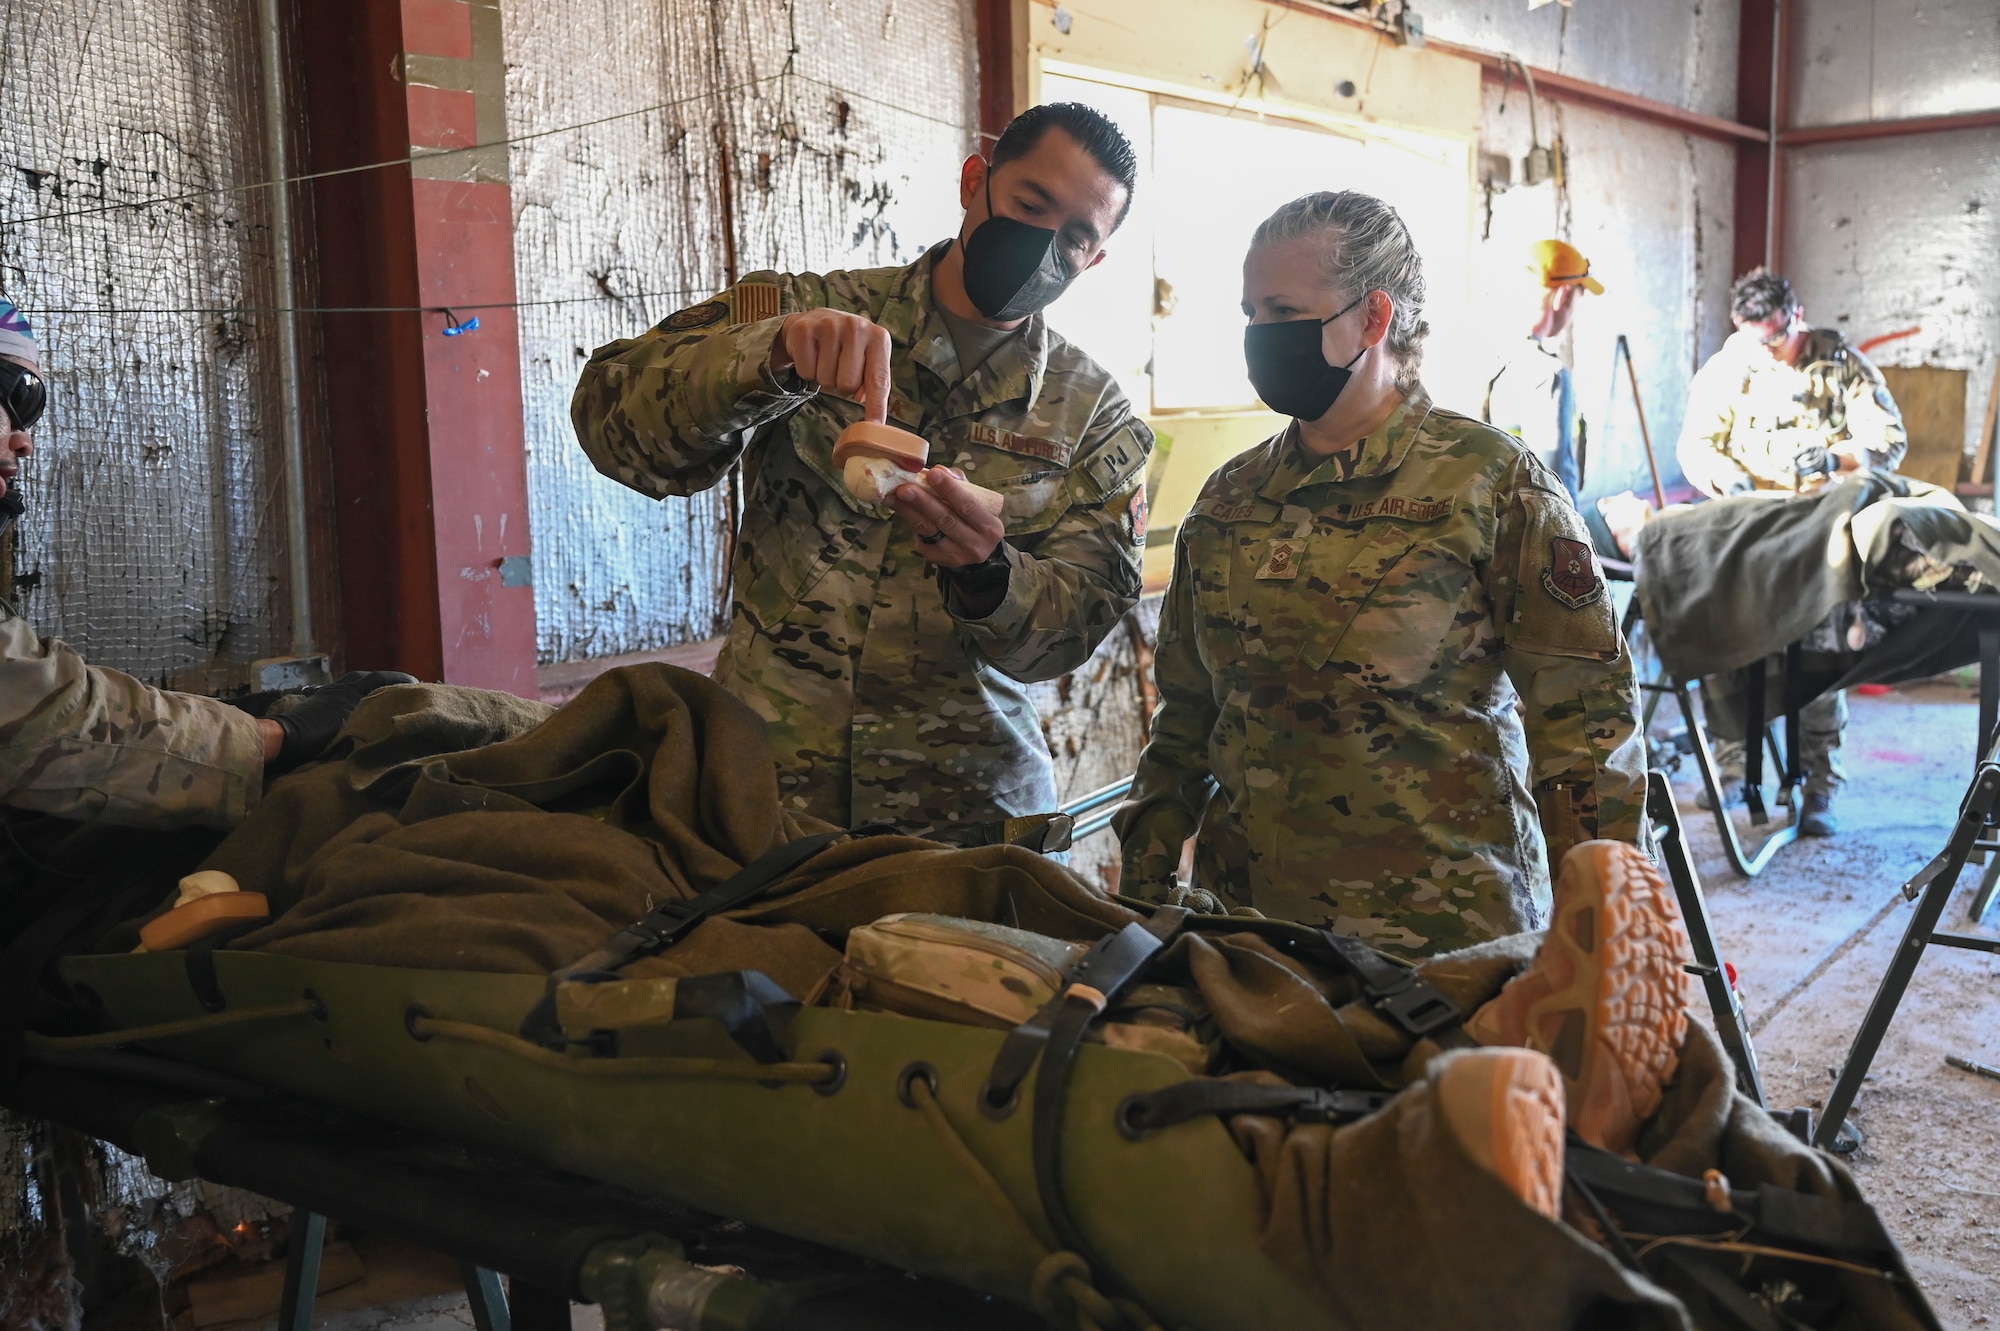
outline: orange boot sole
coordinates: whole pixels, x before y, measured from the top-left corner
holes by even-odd
[[[1469,1155],[1526,1204],[1553,1220],[1560,1217],[1566,1109],[1564,1080],[1550,1059],[1530,1049],[1494,1048],[1463,1052],[1443,1063],[1434,1081],[1434,1103]]]
[[[1469,1020],[1466,1029],[1480,1044],[1522,1046],[1548,1054],[1560,1071],[1566,1087],[1569,1123],[1585,1141],[1629,1155],[1644,1121],[1657,1111],[1685,1040],[1693,981],[1685,967],[1693,955],[1676,901],[1660,871],[1636,848],[1623,842],[1593,841],[1574,847],[1564,859],[1555,889],[1553,916],[1546,939],[1531,965]]]

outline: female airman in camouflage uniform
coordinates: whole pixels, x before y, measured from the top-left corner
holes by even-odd
[[[1442,952],[1542,924],[1549,899],[1549,865],[1583,839],[1639,839],[1645,759],[1636,735],[1633,674],[1587,533],[1559,481],[1509,434],[1432,405],[1418,378],[1424,289],[1420,260],[1396,212],[1365,194],[1306,195],[1260,226],[1245,265],[1246,356],[1261,396],[1294,423],[1212,476],[1179,531],[1156,659],[1161,705],[1119,828],[1125,847],[1125,892],[1161,899],[1172,889],[1184,839],[1196,835],[1194,886],[1272,916],[1324,925],[1408,956]]]

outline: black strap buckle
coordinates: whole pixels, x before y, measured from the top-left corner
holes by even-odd
[[[1462,1023],[1465,1014],[1459,1006],[1426,981],[1413,967],[1391,960],[1358,939],[1323,929],[1319,934],[1329,956],[1361,981],[1364,993],[1373,1008],[1414,1040],[1441,1034]]]
[[[895,830],[884,825],[870,824],[850,831],[816,834],[775,847],[712,890],[690,899],[672,899],[655,905],[647,915],[620,930],[601,949],[552,973],[543,998],[522,1022],[522,1037],[551,1048],[563,1048],[568,1045],[556,1018],[554,996],[557,984],[589,973],[615,972],[639,957],[654,955],[678,942],[711,916],[748,905],[764,895],[773,885],[839,840]]]
[[[1424,1038],[1458,1025],[1464,1020],[1464,1013],[1455,1003],[1411,971],[1405,981],[1395,989],[1386,992],[1370,989],[1368,995],[1374,1008],[1412,1038]]]

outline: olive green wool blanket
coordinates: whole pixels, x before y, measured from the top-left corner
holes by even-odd
[[[559,711],[476,691],[419,685],[386,689],[363,702],[344,733],[344,755],[282,780],[206,864],[271,897],[276,919],[232,946],[335,962],[541,974],[583,957],[661,900],[699,895],[770,849],[826,828],[783,807],[762,722],[707,678],[668,666],[638,666],[607,672]],[[1233,1063],[1251,1077],[1403,1091],[1387,1110],[1345,1128],[1239,1115],[1234,1129],[1261,1182],[1265,1250],[1343,1324],[1386,1331],[1451,1326],[1684,1328],[1683,1307],[1577,1230],[1531,1211],[1467,1158],[1430,1112],[1428,1070],[1439,1047],[1409,1039],[1374,1013],[1349,975],[1316,971],[1250,933],[1182,934],[1148,977],[1197,987],[1210,1004]],[[1046,858],[1015,846],[957,850],[914,838],[883,834],[834,843],[752,905],[706,922],[665,955],[633,964],[632,976],[762,970],[795,995],[809,995],[839,961],[847,930],[897,911],[922,911],[992,921],[1086,942],[1143,917]],[[1795,1142],[1738,1093],[1713,1035],[1695,1026],[1665,1104],[1640,1141],[1645,1159],[1686,1176],[1721,1167],[1740,1188],[1761,1184],[1852,1199],[1854,1184],[1837,1164]],[[1468,1012],[1491,996],[1534,955],[1532,934],[1429,960],[1421,973]],[[1851,1301],[1881,1327],[1916,1326],[1884,1291],[1857,1275]]]

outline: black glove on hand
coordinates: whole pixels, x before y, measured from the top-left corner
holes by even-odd
[[[942,586],[956,593],[960,611],[969,619],[983,619],[992,614],[1005,599],[1011,578],[1011,566],[1008,559],[1008,543],[1003,539],[983,563],[961,567],[938,566],[936,572]]]
[[[1839,465],[1824,445],[1811,445],[1799,450],[1795,457],[1795,470],[1800,480],[1804,481],[1819,475],[1830,475],[1837,471]]]
[[[391,671],[350,672],[333,684],[304,690],[299,704],[272,718],[284,732],[284,739],[277,758],[267,766],[267,773],[273,775],[289,771],[320,756],[330,745],[360,702],[372,692],[387,686],[420,682],[413,675]]]

